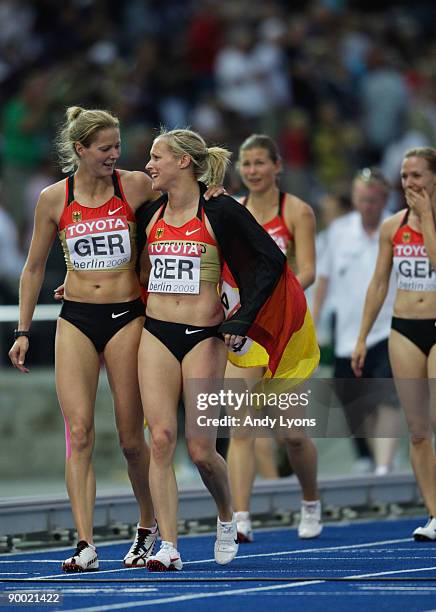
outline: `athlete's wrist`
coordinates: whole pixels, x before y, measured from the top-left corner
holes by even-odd
[[[14,340],[16,340],[21,337],[25,337],[28,339],[30,339],[30,332],[31,331],[19,328],[17,329],[15,329],[13,333]]]

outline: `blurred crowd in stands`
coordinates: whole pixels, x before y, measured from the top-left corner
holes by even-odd
[[[41,189],[61,176],[53,152],[53,139],[68,105],[107,108],[119,116],[122,127],[123,154],[119,167],[143,170],[152,138],[161,124],[169,128],[191,126],[212,143],[225,144],[235,152],[244,138],[253,131],[267,133],[278,141],[284,161],[283,187],[309,202],[317,213],[319,229],[349,206],[350,181],[358,168],[378,164],[395,187],[389,206],[394,211],[402,205],[399,183],[400,161],[406,148],[436,143],[436,5],[430,1],[390,2],[331,0],[308,1],[266,0],[123,0],[4,0],[0,1],[0,304],[17,303],[17,284],[32,227],[34,206]],[[52,302],[52,289],[63,279],[64,269],[60,250],[53,249],[41,301]],[[226,185],[231,194],[241,191],[237,172],[233,170]]]

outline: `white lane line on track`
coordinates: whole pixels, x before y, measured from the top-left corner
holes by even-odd
[[[387,586],[379,586],[359,585],[359,590],[378,591],[378,590],[387,591],[436,591],[436,587],[428,586],[420,586],[416,585],[406,586],[395,586],[391,587]],[[410,580],[413,581],[413,578]]]
[[[383,541],[359,544],[335,546],[331,547],[321,547],[306,549],[299,549],[288,551],[283,551],[267,553],[257,553],[246,555],[239,555],[235,558],[239,559],[282,556],[290,554],[292,555],[303,554],[310,552],[317,552],[354,549],[367,548],[373,546],[379,546],[387,544],[406,542],[411,538],[403,538],[401,539],[387,540]],[[184,563],[184,565],[193,564],[197,564],[207,562],[214,562],[214,559],[208,559],[203,561],[192,561]]]
[[[340,550],[344,550],[364,548],[408,541],[409,537],[404,539],[399,539],[379,541],[360,544],[345,545],[332,547],[321,547],[306,549],[296,549],[288,551],[283,551],[268,553],[257,553],[249,555],[238,555],[235,559],[247,559],[263,557],[274,557],[278,556],[304,554],[310,552],[316,552]],[[134,571],[138,571],[140,568],[116,568],[118,569],[104,570],[99,570],[98,575],[107,574],[117,572]],[[184,566],[189,565],[195,565],[205,563],[215,563],[214,558],[195,561],[190,561],[184,562]],[[29,578],[29,580],[42,580],[50,578],[66,577],[65,573],[43,576],[36,578]]]
[[[320,580],[299,582],[284,583],[280,585],[275,585],[263,587],[255,587],[214,592],[182,595],[149,600],[141,600],[134,602],[130,602],[84,608],[71,608],[63,612],[75,612],[79,610],[82,612],[106,612],[112,610],[117,610],[126,609],[134,607],[143,607],[152,605],[210,598],[224,596],[231,596],[258,592],[300,587],[309,585],[322,584],[326,583],[321,578]],[[401,570],[389,572],[379,572],[368,574],[347,576],[349,578],[365,578],[374,577],[382,575],[434,570],[436,567],[430,567],[411,570]]]

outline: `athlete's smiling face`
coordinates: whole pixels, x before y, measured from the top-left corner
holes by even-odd
[[[80,163],[86,164],[89,171],[98,177],[112,175],[117,161],[120,156],[121,152],[120,131],[116,128],[107,128],[96,131],[94,137],[91,142],[87,147],[80,143],[76,143],[76,151],[80,158]]]
[[[249,191],[256,193],[262,193],[266,191],[276,184],[277,176],[281,169],[281,163],[272,160],[267,149],[259,147],[248,149],[241,152],[239,163],[239,171],[243,182]]]
[[[420,191],[425,190],[430,197],[433,198],[436,187],[436,175],[430,168],[427,160],[421,157],[413,156],[404,159],[401,168],[401,180],[403,189],[407,193],[408,189],[419,192]]]
[[[179,159],[170,150],[164,138],[157,138],[153,144],[150,153],[150,159],[146,166],[146,170],[149,174],[152,180],[152,186],[153,190],[162,191],[168,191],[180,175],[181,164]]]

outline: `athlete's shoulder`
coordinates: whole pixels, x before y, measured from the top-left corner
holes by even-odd
[[[145,172],[139,171],[130,171],[119,169],[118,172],[126,198],[130,205],[135,209],[141,205],[144,201],[153,200],[156,196],[156,192],[153,192],[151,179]]]
[[[283,206],[283,215],[285,222],[289,229],[297,228],[300,223],[306,224],[315,225],[315,214],[311,206],[306,202],[300,198],[292,194],[286,193]]]
[[[388,217],[382,222],[380,232],[382,237],[392,239],[399,228],[401,224],[406,213],[407,209],[403,209],[392,215]]]
[[[123,182],[135,184],[151,184],[151,180],[149,176],[145,172],[139,171],[132,171],[121,169],[117,169],[118,174]]]
[[[306,202],[297,196],[289,193],[285,193],[284,206],[289,209],[294,210],[298,214],[303,213],[307,213],[312,214],[313,210],[311,206]]]
[[[65,200],[66,188],[66,180],[65,178],[44,188],[41,192],[38,200],[39,204],[48,205],[57,205],[61,200],[62,202]]]

